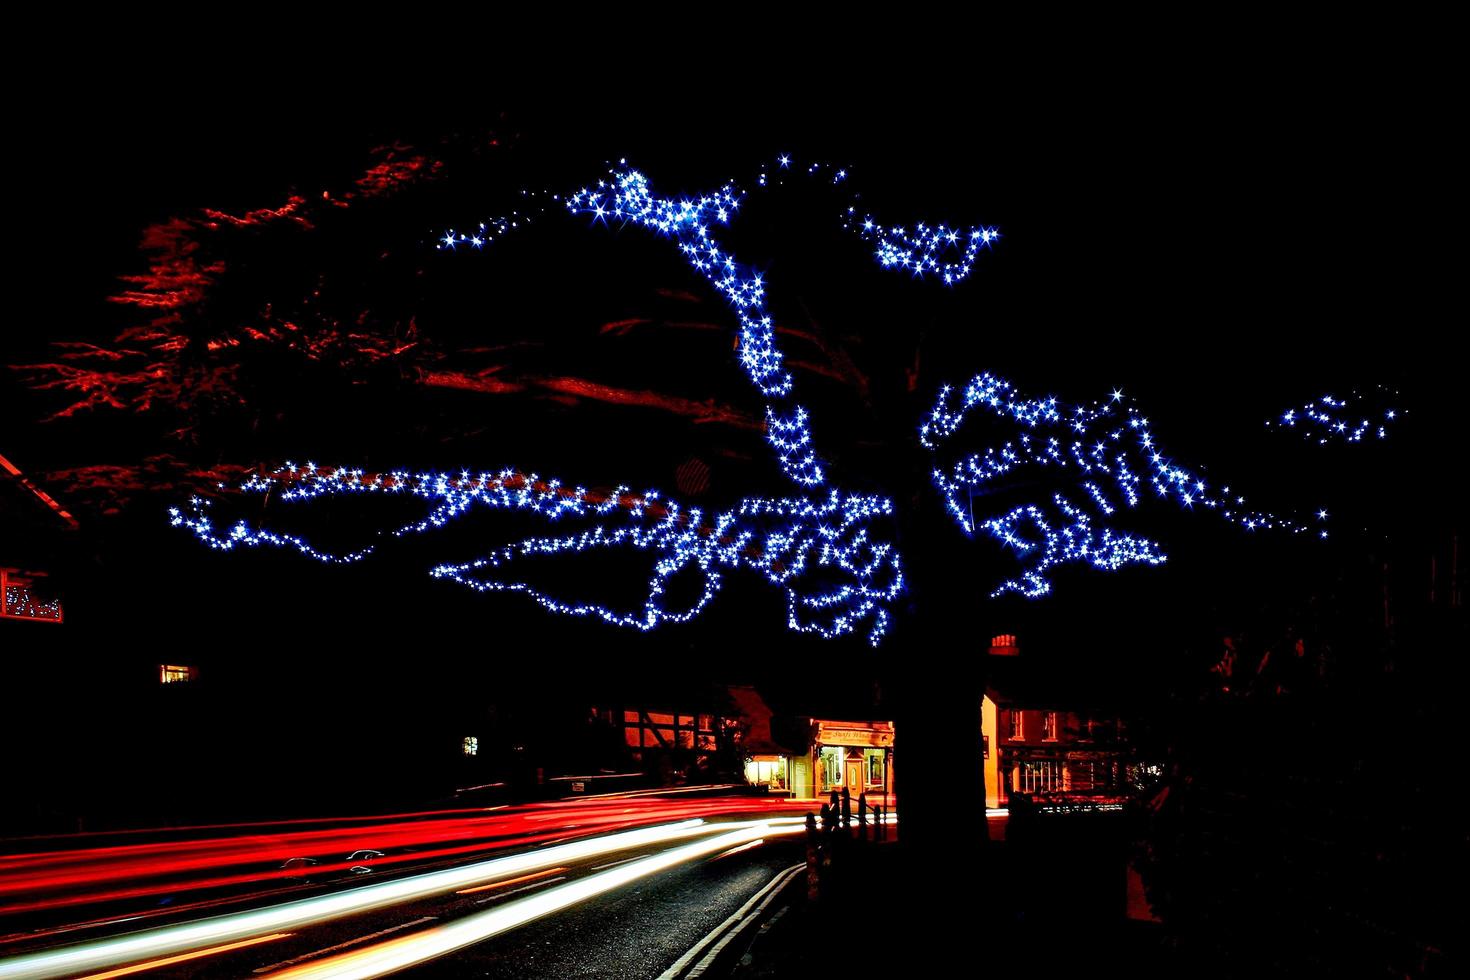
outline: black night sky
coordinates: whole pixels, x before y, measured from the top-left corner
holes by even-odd
[[[994,634],[1014,632],[1063,687],[1121,706],[1161,754],[1208,758],[1256,716],[1221,707],[1209,673],[1227,637],[1253,653],[1301,640],[1331,663],[1331,691],[1312,694],[1346,773],[1361,759],[1344,741],[1381,742],[1382,712],[1409,710],[1429,743],[1462,691],[1465,369],[1454,297],[1450,102],[1432,72],[1371,73],[1331,57],[1274,57],[1254,66],[1184,56],[1140,70],[1000,73],[951,98],[919,76],[915,98],[851,87],[823,74],[718,97],[679,83],[560,99],[412,84],[386,91],[351,77],[289,89],[138,77],[23,116],[31,172],[14,188],[23,229],[0,370],[4,454],[78,516],[82,530],[57,536],[36,513],[5,520],[15,563],[51,567],[68,623],[0,630],[16,684],[5,697],[15,740],[32,747],[7,768],[31,804],[6,819],[18,829],[74,810],[119,823],[388,804],[431,792],[435,775],[415,768],[438,715],[495,704],[501,713],[577,717],[593,699],[755,682],[774,703],[919,711],[925,685],[969,676]],[[424,574],[429,565],[542,531],[536,522],[483,522],[440,542],[406,542],[351,570],[328,569],[279,551],[219,556],[167,524],[167,509],[203,492],[247,515],[349,544],[412,513],[341,504],[306,525],[215,486],[287,459],[384,469],[521,469],[589,486],[653,487],[716,511],[747,495],[788,493],[761,440],[761,402],[734,359],[730,310],[665,242],[636,228],[591,228],[554,210],[479,255],[435,249],[442,232],[533,205],[522,189],[574,190],[624,156],[664,194],[698,193],[732,179],[747,188],[777,154],[849,169],[848,191],[883,221],[996,226],[1004,237],[954,289],[883,269],[836,219],[848,196],[800,178],[752,198],[725,240],[761,270],[821,451],[844,489],[893,496],[909,583],[883,646],[790,633],[778,589],[736,573],[697,621],[645,634],[547,615],[518,595],[478,595]],[[1046,600],[984,597],[1019,567],[987,538],[966,539],[943,512],[913,435],[936,390],[985,370],[1068,404],[1126,391],[1171,456],[1269,511],[1299,515],[1331,537],[1248,534],[1208,514],[1155,503],[1117,521],[1162,543],[1169,564],[1108,574],[1065,566]],[[131,670],[164,660],[197,664],[219,693],[190,725],[214,733],[222,762],[179,787],[117,774],[160,733],[127,702]],[[1386,440],[1323,446],[1263,424],[1291,406],[1358,391],[1366,414],[1399,411]],[[570,561],[552,579],[600,601],[641,598],[647,556]],[[1437,747],[1388,791],[1427,800]],[[306,748],[336,734],[363,747],[350,764]],[[688,460],[709,467],[708,485],[675,486]],[[1207,736],[1179,719],[1213,711],[1222,728]]]

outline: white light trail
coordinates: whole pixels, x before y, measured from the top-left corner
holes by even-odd
[[[596,857],[631,848],[664,843],[736,827],[769,829],[768,821],[709,825],[701,820],[691,820],[564,844],[459,867],[355,888],[349,890],[245,912],[241,912],[0,960],[0,980],[53,980],[114,968],[152,958],[191,951],[264,934],[292,930],[338,917],[449,892],[503,876],[519,874]]]
[[[773,828],[767,824],[758,824],[702,841],[677,847],[555,888],[404,937],[270,975],[271,980],[358,980],[385,975],[461,949],[670,867],[774,834],[800,832],[800,827]]]

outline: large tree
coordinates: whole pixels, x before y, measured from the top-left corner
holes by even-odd
[[[767,436],[796,415],[767,416],[770,377],[741,356],[778,349],[798,393],[780,404],[805,408],[827,482],[892,504],[893,517],[857,523],[901,554],[907,589],[886,601],[890,626],[873,653],[865,642],[875,618],[831,641],[787,630],[782,576],[765,548],[754,569],[733,567],[702,621],[663,628],[727,654],[738,670],[791,671],[818,687],[836,673],[875,679],[900,722],[899,777],[911,840],[974,858],[980,834],[952,833],[956,814],[982,828],[978,717],[988,636],[999,631],[1047,635],[1060,664],[1138,656],[1209,587],[1249,592],[1241,577],[1283,553],[1205,512],[1216,481],[1183,461],[1221,461],[1220,476],[1286,504],[1310,504],[1291,455],[1268,448],[1259,420],[1307,396],[1341,365],[1316,363],[1311,337],[1287,340],[1264,367],[1258,348],[1279,338],[1274,323],[1246,321],[1263,293],[1222,291],[1219,281],[1292,273],[1327,281],[1351,252],[1320,229],[1348,227],[1325,187],[1282,220],[1327,242],[1310,259],[1258,241],[1250,270],[1237,241],[1214,230],[1274,181],[1224,185],[1232,150],[1207,165],[1185,165],[1215,141],[1205,126],[1163,141],[1151,113],[1128,119],[1127,136],[1082,112],[1042,140],[975,149],[951,137],[937,147],[848,148],[849,126],[807,138],[790,171],[764,152],[662,136],[645,139],[651,193],[671,202],[721,187],[734,167],[748,196],[718,248],[767,278],[771,336],[743,324],[719,273],[690,263],[688,232],[646,227],[585,197],[567,214],[561,196],[607,179],[589,135],[552,153],[483,129],[383,144],[350,164],[361,145],[339,135],[299,173],[231,177],[231,209],[193,200],[143,234],[144,263],[113,298],[127,322],[73,337],[22,367],[61,444],[91,452],[53,450],[52,479],[103,508],[130,506],[141,490],[163,493],[184,510],[187,495],[290,460],[381,472],[516,468],[588,487],[656,488],[714,515],[745,499],[818,499],[798,451],[783,467]],[[979,399],[941,450],[924,445],[919,431],[948,383],[960,398],[986,369],[1013,377],[1020,389],[1000,391],[1000,406],[1084,408],[1116,414],[1083,420],[1088,433],[1107,440],[1135,397],[1168,447],[1165,504],[1152,516],[1130,507],[1111,454],[1096,477],[1104,505],[1076,477],[1023,452],[1006,480],[987,478],[984,453],[1032,433],[1065,432],[1071,416],[1032,419]],[[1179,570],[1133,569],[1111,583],[1082,568],[1037,571],[1060,594],[1039,603],[999,588],[1036,562],[1005,542],[1006,533],[1040,548],[1092,542],[1082,567],[1120,543],[1097,543],[1109,507],[1131,522],[1116,533],[1166,543]],[[934,234],[941,220],[958,229],[999,227],[1002,236],[959,281],[874,264],[873,248]],[[275,503],[245,512],[251,527],[325,535],[325,547],[357,544],[377,514],[352,510],[322,526]],[[414,551],[392,574],[417,578],[429,564],[459,565],[542,529],[534,523],[462,537],[451,524],[449,553]],[[648,577],[646,553],[632,592],[597,594],[611,576],[550,569],[540,593],[556,600],[636,608]],[[543,628],[523,595],[475,599],[521,629]],[[686,565],[660,608],[674,612],[702,594],[709,572]],[[1159,475],[1137,441],[1129,449],[1137,476]],[[1027,504],[1047,509],[1047,531],[1028,517],[1003,519]],[[1209,482],[1198,492],[1175,485],[1175,471]],[[439,579],[420,594],[448,596],[457,586]],[[1085,509],[1087,528],[1054,500]],[[953,261],[953,243],[938,241],[936,257]],[[1322,150],[1294,158],[1304,173]],[[1102,145],[1117,156],[1092,163]]]

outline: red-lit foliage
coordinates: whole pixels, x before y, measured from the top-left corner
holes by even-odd
[[[480,312],[432,305],[441,291],[423,291],[423,278],[454,267],[424,241],[439,180],[454,174],[463,187],[480,180],[487,159],[503,153],[492,139],[461,145],[447,140],[429,151],[400,142],[377,146],[361,169],[328,187],[304,188],[244,209],[205,208],[146,227],[138,247],[146,268],[126,275],[110,300],[136,317],[105,340],[79,325],[80,338],[57,337],[52,357],[16,367],[25,383],[40,395],[44,421],[71,425],[61,446],[89,447],[85,456],[63,454],[44,477],[81,506],[112,513],[142,492],[206,491],[231,477],[221,458],[249,466],[270,461],[275,438],[283,454],[300,450],[299,435],[317,417],[328,419],[354,390],[382,393],[384,406],[410,388],[547,401],[563,406],[617,405],[691,423],[758,433],[764,424],[756,411],[689,385],[682,372],[629,378],[624,369],[639,360],[559,347],[562,325]],[[586,342],[665,346],[727,330],[711,318],[626,315],[597,324]],[[869,383],[841,346],[810,325],[777,328],[810,351],[789,366],[852,388],[865,398]],[[707,300],[687,289],[650,288],[652,304],[704,304]],[[444,412],[433,416],[435,438],[451,442],[462,434]],[[485,431],[486,417],[465,414],[463,435]],[[97,426],[105,437],[72,439],[78,426]],[[711,448],[724,458],[750,458],[737,446]],[[421,425],[386,413],[371,424]]]
[[[382,158],[355,181],[355,187],[365,197],[378,197],[387,195],[419,180],[438,176],[443,170],[443,161],[432,159],[402,143],[395,143],[389,146],[378,147],[372,152]]]

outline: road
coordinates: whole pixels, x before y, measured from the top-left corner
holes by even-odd
[[[800,847],[789,840],[719,858],[696,861],[610,891],[575,906],[437,958],[401,973],[406,977],[442,977],[537,978],[578,977],[656,978],[781,872],[801,859]],[[451,922],[548,891],[566,882],[557,874],[539,882],[505,889],[506,894],[468,895],[417,903],[307,931],[277,943],[262,944],[212,962],[191,976],[206,978],[289,973],[289,967],[308,967],[329,957],[320,951],[335,947],[338,955],[371,948],[395,935],[412,935],[441,922]],[[601,861],[567,871],[566,881],[584,879]]]
[[[697,972],[706,955],[684,956],[803,856],[798,834],[805,806],[751,797],[577,801],[572,806],[538,805],[494,814],[494,840],[448,846],[443,831],[464,839],[463,814],[415,823],[417,837],[435,839],[406,860],[354,873],[332,864],[303,869],[319,880],[300,880],[303,868],[242,886],[239,867],[259,864],[259,833],[90,848],[0,857],[1,884],[27,878],[36,888],[9,890],[26,917],[67,912],[74,920],[0,936],[0,978],[79,976],[298,977],[375,976],[402,970],[407,976],[570,977],[581,976],[658,977],[683,957],[681,973]],[[175,908],[117,911],[123,893],[142,892],[149,902],[159,886],[136,860],[145,854],[168,869],[163,878],[174,882],[185,865],[202,885]],[[367,827],[403,828],[404,820],[355,827],[352,840],[378,839]],[[78,888],[103,897],[104,916],[77,899]],[[302,832],[332,836],[332,827]],[[274,847],[301,847],[294,838]]]

